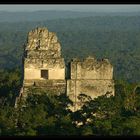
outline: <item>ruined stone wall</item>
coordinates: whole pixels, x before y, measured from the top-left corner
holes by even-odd
[[[61,58],[53,59],[55,58],[42,60],[36,59],[34,59],[30,60],[26,58],[24,62],[24,79],[44,79],[42,78],[41,77],[41,70],[48,70],[48,79],[65,79],[65,69],[64,60],[65,59]]]
[[[73,60],[71,63],[71,79],[112,79],[113,77],[113,68],[109,61],[106,59],[100,60],[102,61],[97,61],[96,59],[92,57],[89,57],[83,60],[84,61],[78,60]]]
[[[92,57],[89,57],[83,60],[74,59],[71,63],[71,79],[67,80],[67,94],[74,103],[74,106],[70,108],[74,111],[75,111],[81,107],[82,105],[78,99],[78,95],[83,94],[90,96],[93,99],[99,96],[104,95],[107,93],[111,94],[109,95],[114,95],[114,82],[112,78],[113,78],[113,68],[112,66],[107,59],[99,61]]]

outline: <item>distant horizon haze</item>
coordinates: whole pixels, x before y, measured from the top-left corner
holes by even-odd
[[[86,12],[139,12],[140,10],[140,4],[135,5],[137,4],[129,5],[131,4],[126,5],[114,4],[97,4],[99,5],[94,4],[88,5],[89,4],[77,5],[71,4],[71,5],[66,4],[60,5],[52,4],[48,5],[50,4],[30,5],[26,4],[26,5],[19,4],[13,5],[15,4],[10,5],[6,4],[8,5],[0,5],[0,12],[27,12],[42,11],[46,11],[50,10],[57,11],[69,11]]]

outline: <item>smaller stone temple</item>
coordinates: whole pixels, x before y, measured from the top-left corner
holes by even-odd
[[[90,96],[93,99],[99,97],[97,96],[106,95],[104,94],[108,93],[110,97],[110,95],[114,95],[114,89],[113,72],[113,68],[108,59],[104,59],[100,61],[97,61],[94,57],[90,57],[90,56],[83,60],[73,59],[70,63],[70,78],[71,79],[67,80],[67,94],[69,97],[74,103],[74,104],[73,108],[71,108],[74,112],[82,106],[82,103],[77,99],[78,95],[83,94]]]
[[[63,93],[67,94],[74,104],[71,108],[72,112],[78,110],[83,104],[77,99],[78,95],[83,94],[90,96],[92,99],[105,94],[108,93],[113,96],[114,94],[113,67],[107,58],[100,61],[98,61],[93,57],[88,57],[82,60],[74,59],[70,62],[70,66],[67,72],[70,77],[69,79],[66,79],[65,73],[66,67],[64,62],[64,58],[61,57],[61,47],[59,42],[55,33],[49,32],[47,28],[37,28],[29,32],[27,40],[25,47],[23,59],[23,83],[20,94],[16,99],[15,107],[18,101],[23,97],[26,98],[28,95],[28,90],[32,87],[38,89],[43,90],[52,94],[59,94]]]

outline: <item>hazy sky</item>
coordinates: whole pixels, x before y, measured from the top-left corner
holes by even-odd
[[[39,5],[35,4],[37,5],[17,5],[19,4],[13,5],[13,4],[11,5],[0,5],[0,11],[29,11],[46,10],[64,10],[81,11],[92,11],[101,12],[99,11],[104,12],[104,11],[107,12],[117,12],[115,11],[123,12],[140,11],[140,5],[129,5],[131,4],[127,5],[110,5],[112,4],[108,5],[83,5],[85,4],[81,5],[73,5],[75,4],[71,5],[65,4],[62,5],[58,4],[60,5],[52,4],[54,5],[50,4],[52,5],[47,4],[45,5],[46,4]]]

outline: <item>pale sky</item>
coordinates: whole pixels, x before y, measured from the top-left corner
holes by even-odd
[[[52,4],[41,4],[43,5],[35,4],[36,5],[29,4],[31,5],[27,4],[26,5],[16,4],[17,5],[11,4],[12,5],[5,4],[7,5],[0,5],[0,11],[8,11],[12,12],[19,11],[30,11],[47,10],[60,10],[77,11],[81,11],[85,12],[89,11],[104,12],[131,12],[140,11],[140,6],[139,4],[135,5],[137,4],[129,5],[131,4],[125,5],[120,5],[114,4],[116,5],[108,4],[110,5],[104,4],[106,5],[100,4],[101,5],[92,4],[88,5],[84,4],[80,5],[76,4],[77,5],[72,4],[74,5],[66,4],[61,5],[59,4],[60,5]]]

